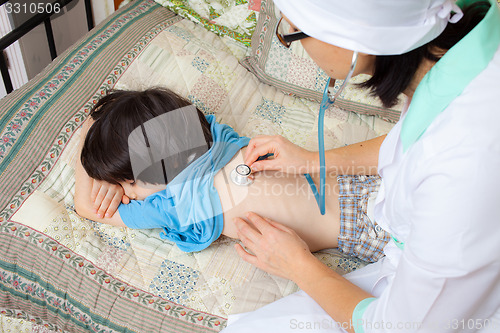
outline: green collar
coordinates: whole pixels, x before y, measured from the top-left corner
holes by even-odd
[[[402,124],[401,137],[404,152],[419,139],[438,114],[442,112],[454,99],[462,93],[465,88],[476,76],[486,68],[496,52],[500,43],[500,12],[496,0],[490,0],[491,6],[483,20],[459,42],[449,50],[431,69],[424,77],[416,89],[406,116]],[[476,0],[464,0],[460,4],[470,3]]]

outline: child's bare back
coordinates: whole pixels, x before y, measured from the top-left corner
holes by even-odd
[[[275,171],[260,172],[253,174],[254,182],[247,186],[240,186],[233,183],[230,178],[231,171],[238,165],[244,163],[243,158],[246,148],[243,148],[225,167],[218,172],[214,179],[214,187],[217,189],[224,213],[224,225],[223,234],[232,238],[237,238],[236,230],[232,220],[236,217],[241,217],[250,211],[277,221],[286,221],[285,225],[296,231],[299,235],[308,245],[311,251],[316,251],[321,249],[337,247],[337,239],[339,232],[339,210],[336,177],[327,177],[327,190],[326,211],[325,215],[321,215],[313,193],[304,175],[296,175]],[[318,179],[312,175],[314,181],[318,186]]]

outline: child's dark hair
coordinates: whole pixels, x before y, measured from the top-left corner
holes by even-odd
[[[134,179],[128,146],[128,137],[132,131],[149,120],[166,113],[192,104],[189,101],[169,90],[162,88],[152,88],[144,91],[113,91],[101,98],[93,108],[90,114],[94,121],[86,136],[81,154],[81,162],[88,175],[93,179],[102,180],[114,184]],[[209,148],[212,138],[209,123],[201,111],[197,110],[204,136]]]
[[[447,51],[457,43],[475,27],[484,17],[490,6],[489,1],[483,1],[474,3],[463,8],[464,16],[456,23],[452,24],[448,24],[444,31],[437,38],[426,44],[416,49],[401,55],[381,56],[376,56],[374,74],[370,79],[365,82],[360,84],[361,87],[372,89],[372,94],[380,98],[385,107],[389,107],[394,106],[397,102],[397,98],[408,86],[412,80],[419,66],[424,59],[435,61],[439,60],[440,56],[436,55],[436,51]]]

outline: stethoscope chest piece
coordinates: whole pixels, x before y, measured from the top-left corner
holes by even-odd
[[[251,173],[251,169],[248,165],[244,164],[239,164],[241,165],[236,166],[236,168],[231,171],[230,176],[230,177],[234,184],[241,186],[247,186],[253,183],[253,178],[249,177]]]

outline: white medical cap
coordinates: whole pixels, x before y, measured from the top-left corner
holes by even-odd
[[[285,16],[299,29],[308,35],[322,41],[347,49],[374,55],[393,55],[405,53],[424,45],[437,37],[445,28],[448,22],[457,22],[463,15],[460,9],[453,0],[273,0]]]

